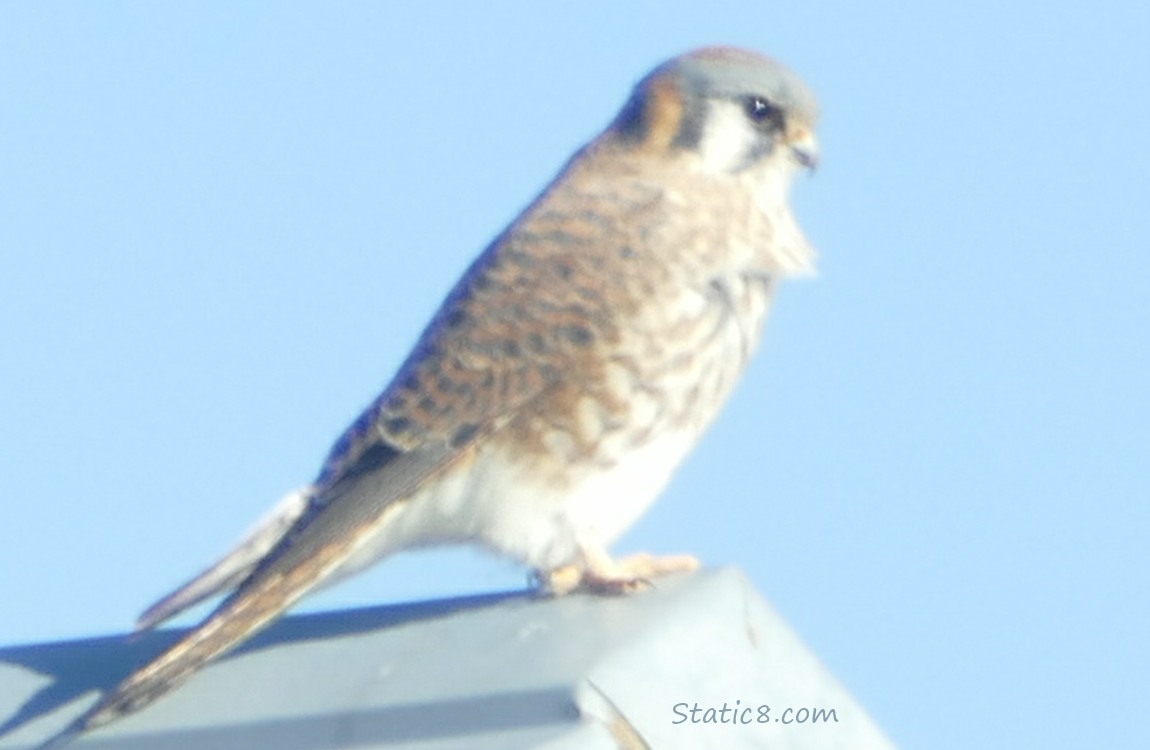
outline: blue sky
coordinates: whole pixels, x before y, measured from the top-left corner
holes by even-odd
[[[906,747],[1147,747],[1144,699],[1150,692],[1150,469],[1150,251],[1150,146],[1150,6],[1144,3],[901,3],[866,2],[420,4],[418,11],[365,3],[5,3],[0,10],[0,463],[6,496],[0,534],[0,645],[121,632],[144,606],[214,558],[286,491],[311,479],[332,440],[385,383],[456,275],[579,146],[610,119],[635,80],[662,59],[705,43],[739,44],[778,56],[805,77],[822,100],[822,167],[795,187],[796,213],[821,255],[821,277],[782,288],[760,354],[726,412],[656,507],[618,547],[695,553],[712,565],[740,565],[897,742]],[[323,609],[521,586],[525,574],[507,563],[460,551],[401,557],[306,603]]]

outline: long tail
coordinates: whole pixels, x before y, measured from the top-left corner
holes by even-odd
[[[79,734],[138,711],[182,684],[204,665],[223,655],[271,624],[298,600],[328,578],[369,541],[376,538],[428,477],[461,456],[456,448],[446,444],[403,454],[383,444],[364,452],[352,470],[299,513],[292,527],[278,539],[275,549],[257,563],[247,579],[206,620],[146,666],[134,672],[65,729],[37,749],[56,750]],[[238,566],[243,568],[252,561],[246,555]]]
[[[204,665],[228,652],[268,626],[316,584],[327,571],[318,566],[301,566],[282,575],[259,581],[228,599],[203,623],[147,665],[132,674],[61,732],[40,746],[37,750],[55,750],[80,734],[140,710],[181,685]]]
[[[268,566],[259,570],[197,627],[155,659],[129,676],[65,729],[40,746],[36,750],[56,750],[83,733],[140,710],[181,685],[204,665],[230,651],[275,621],[292,605],[334,572],[360,545],[388,522],[402,503],[390,503],[368,523],[350,529],[337,522],[316,525],[328,527],[313,544],[292,544]]]
[[[209,568],[151,606],[138,618],[136,632],[149,630],[166,620],[207,599],[235,588],[246,580],[265,557],[292,528],[307,507],[313,488],[307,487],[288,494],[228,553]]]

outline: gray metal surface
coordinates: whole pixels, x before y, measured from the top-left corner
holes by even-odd
[[[894,746],[737,569],[723,569],[663,582],[655,589],[627,597],[607,598],[578,595],[552,600],[516,593],[290,617],[154,706],[75,742],[76,750],[180,750],[226,748],[304,750],[339,748],[434,750],[652,748],[746,748],[886,750]],[[61,727],[95,699],[93,690],[106,688],[176,638],[175,631],[164,631],[131,641],[118,637],[0,649],[0,750],[29,747]]]

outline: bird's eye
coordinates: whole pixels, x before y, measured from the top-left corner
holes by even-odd
[[[782,113],[781,109],[765,98],[760,96],[751,96],[746,99],[744,104],[746,113],[749,119],[756,124],[767,124],[780,125],[782,120]]]

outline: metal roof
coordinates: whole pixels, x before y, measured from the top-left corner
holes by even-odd
[[[726,568],[660,582],[653,589],[623,598],[575,595],[553,600],[519,592],[288,617],[154,706],[75,741],[76,750],[180,750],[226,748],[304,750],[339,748],[434,750],[653,748],[752,748],[890,750],[892,743],[737,569]],[[61,728],[94,700],[93,690],[106,688],[179,636],[170,629],[131,640],[124,636],[0,649],[0,749],[31,746]]]

